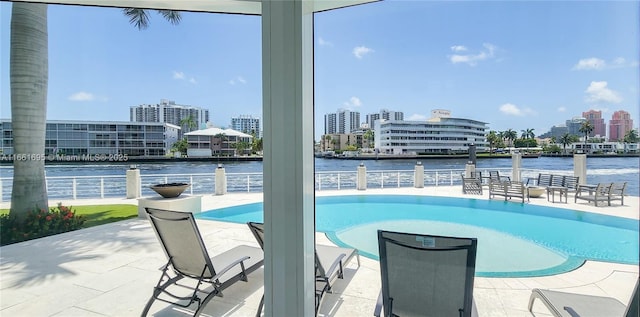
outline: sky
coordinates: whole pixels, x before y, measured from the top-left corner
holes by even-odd
[[[324,133],[324,115],[344,108],[360,112],[362,123],[367,115],[385,109],[404,112],[405,120],[426,120],[434,109],[450,110],[453,117],[473,119],[488,123],[488,128],[495,131],[534,129],[536,136],[590,109],[601,110],[606,124],[617,109],[630,112],[636,128],[640,122],[640,20],[639,1],[386,1],[319,13],[314,18],[315,100],[315,139]],[[47,114],[48,120],[128,121],[130,106],[159,103],[161,99],[209,109],[211,122],[217,127],[228,127],[231,117],[242,115],[262,117],[261,26],[259,16],[183,12],[180,25],[172,25],[152,11],[150,28],[141,31],[132,26],[120,9],[51,5],[48,10],[49,42],[49,80]],[[11,4],[3,1],[0,5],[0,118],[11,118],[9,76],[9,44]]]

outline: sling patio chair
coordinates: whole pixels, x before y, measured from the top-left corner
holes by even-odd
[[[608,297],[586,295],[556,291],[537,289],[533,288],[528,307],[529,311],[533,314],[532,309],[535,299],[540,299],[549,310],[554,317],[635,317],[639,316],[639,305],[638,286],[640,281],[640,277],[636,282],[635,288],[627,306],[616,299]]]
[[[477,238],[459,238],[395,232],[378,230],[378,238],[382,285],[382,290],[374,311],[374,315],[388,317],[396,316],[457,317],[477,316],[473,298],[473,290],[477,244]]]
[[[239,280],[248,281],[247,275],[263,265],[263,253],[260,248],[243,245],[238,246],[212,257],[208,254],[192,213],[151,208],[145,208],[153,229],[163,249],[168,261],[162,268],[162,274],[157,284],[154,288],[153,293],[143,310],[142,316],[146,316],[154,301],[158,300],[185,308],[197,302],[194,316],[198,316],[209,301],[215,296],[222,296],[222,291]],[[185,278],[193,283],[192,287],[181,281]]]
[[[344,278],[343,271],[344,265],[350,261],[355,256],[357,260],[358,268],[360,265],[360,261],[357,249],[320,245],[316,245],[315,252],[315,293],[315,310],[317,316],[322,299],[325,293],[331,293],[332,283],[336,277],[340,279]],[[264,223],[248,222],[247,224],[261,247],[264,248]],[[262,296],[256,316],[261,316],[264,303],[264,295]]]

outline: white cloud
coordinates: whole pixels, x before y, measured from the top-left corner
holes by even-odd
[[[187,77],[185,73],[180,71],[173,71],[173,79],[180,80],[185,80],[192,84],[197,84],[197,80],[193,77],[190,77],[187,81]]]
[[[499,110],[504,114],[513,116],[517,116],[534,115],[535,111],[527,107],[522,108],[510,103],[507,103],[500,106]]]
[[[495,52],[498,48],[497,46],[488,43],[484,43],[481,51],[476,54],[464,54],[466,55],[458,54],[454,54],[448,56],[450,60],[453,64],[461,63],[465,63],[471,66],[475,66],[478,62],[494,58]],[[460,52],[467,51],[467,48],[465,46],[458,45],[450,47],[453,52]]]
[[[427,120],[427,116],[419,114],[414,114],[410,116],[409,116],[407,120],[410,121],[425,121]]]
[[[175,71],[173,73],[173,79],[181,79],[179,80],[185,79],[185,74],[183,72]]]
[[[556,111],[561,112],[566,112],[567,108],[566,110],[566,107],[562,106],[556,109],[558,110]]]
[[[353,49],[353,53],[356,58],[361,59],[362,59],[364,55],[371,53],[375,50],[372,49],[364,46],[358,46]]]
[[[359,107],[363,104],[362,103],[361,100],[357,97],[354,96],[349,99],[349,101],[343,103],[344,106],[348,108]]]
[[[465,46],[459,45],[454,45],[456,46],[451,46],[451,50],[455,52],[467,51],[468,50]]]
[[[330,42],[325,40],[321,37],[319,37],[318,40],[318,44],[321,46],[333,46],[333,43]]]
[[[85,92],[77,92],[68,97],[69,100],[74,101],[91,101],[95,100],[95,96],[93,94]]]
[[[636,67],[640,64],[637,61],[633,62],[628,61],[622,57],[618,57],[609,62],[599,58],[593,57],[589,58],[580,59],[577,64],[571,70],[602,70],[619,68]]]
[[[586,95],[584,100],[589,103],[619,103],[623,100],[618,93],[606,87],[609,84],[605,81],[594,82],[596,81],[590,83],[589,87],[585,91]]]
[[[246,84],[247,81],[241,76],[237,76],[229,81],[229,84],[233,85],[238,84]]]

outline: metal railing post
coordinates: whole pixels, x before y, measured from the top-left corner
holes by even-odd
[[[72,191],[73,199],[75,200],[77,198],[76,187],[77,183],[76,185],[76,180],[75,176],[72,180]]]

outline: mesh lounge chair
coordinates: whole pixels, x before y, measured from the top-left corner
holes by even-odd
[[[359,254],[356,249],[335,247],[331,246],[317,245],[315,252],[315,260],[316,292],[315,296],[316,300],[315,305],[316,314],[317,314],[324,294],[331,292],[331,287],[332,281],[336,278],[343,279],[343,265],[349,262],[356,255],[358,266],[360,266]],[[248,225],[259,244],[263,249],[264,245],[264,226],[262,223],[248,222]],[[264,302],[264,295],[260,303],[256,317],[261,315]]]
[[[613,298],[587,295],[576,294],[549,290],[533,289],[528,306],[529,311],[533,313],[532,309],[535,299],[540,299],[555,317],[635,317],[639,316],[639,303],[638,288],[639,278],[636,282],[635,288],[632,296],[627,306]]]
[[[146,316],[154,301],[158,300],[186,308],[195,302],[197,306],[193,316],[199,315],[208,302],[215,296],[222,296],[222,291],[239,280],[247,281],[247,275],[263,265],[263,253],[260,248],[241,245],[210,258],[203,242],[192,213],[146,208],[152,226],[168,260],[162,269],[162,274],[157,284],[154,288],[152,296],[147,303],[141,316]],[[184,296],[186,285],[182,283],[178,284],[184,278],[191,278],[195,284],[188,293]],[[204,298],[200,298],[201,294],[206,294]]]
[[[383,309],[385,317],[398,316],[464,317],[475,316],[476,312],[472,297],[477,243],[476,238],[457,238],[393,232],[378,230],[378,237],[382,284],[382,290],[374,312],[374,316],[380,316]]]

